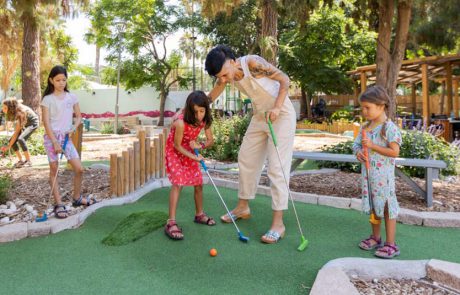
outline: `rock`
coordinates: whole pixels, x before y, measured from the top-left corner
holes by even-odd
[[[34,210],[33,207],[34,206],[28,205],[25,206],[26,211],[30,213]]]
[[[17,198],[14,202],[17,207],[19,207],[23,205],[24,203],[25,205],[25,200],[18,199]]]
[[[15,211],[13,212],[17,211],[17,208],[15,204],[11,202],[10,203],[9,209]]]
[[[0,205],[0,210],[7,209],[8,209],[8,206],[6,205]]]
[[[379,283],[378,282],[378,279],[375,278],[371,281],[375,284]]]
[[[31,213],[33,217],[36,217],[38,214],[37,210],[33,210]]]
[[[10,218],[9,217],[5,217],[1,219],[0,220],[0,224],[6,224],[10,222]]]

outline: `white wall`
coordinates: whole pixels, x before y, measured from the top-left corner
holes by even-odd
[[[122,114],[134,111],[150,111],[159,110],[160,106],[159,93],[152,87],[144,87],[129,93],[125,90],[120,88],[119,99],[119,113]],[[109,112],[115,113],[116,92],[116,88],[111,89],[96,89],[87,91],[85,90],[75,90],[71,92],[76,94],[79,100],[80,108],[83,113],[91,114],[92,113],[99,114]],[[171,91],[166,102],[165,110],[175,111],[178,108],[182,108],[190,91]]]

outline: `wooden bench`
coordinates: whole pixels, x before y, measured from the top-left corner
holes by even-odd
[[[401,166],[420,167],[425,168],[425,177],[426,181],[424,190],[414,181],[397,167],[395,170],[395,174],[400,177],[406,182],[421,196],[425,199],[428,207],[431,207],[433,202],[433,188],[432,183],[433,179],[438,177],[440,169],[443,169],[447,167],[446,163],[440,160],[418,159],[396,158],[396,165]],[[294,163],[293,161],[291,171],[293,171],[305,160],[326,161],[359,163],[355,155],[343,154],[338,154],[315,152],[303,152],[295,151],[293,154]]]

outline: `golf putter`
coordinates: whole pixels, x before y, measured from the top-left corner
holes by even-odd
[[[220,199],[226,210],[228,215],[231,219],[238,233],[238,237],[240,241],[247,243],[249,241],[249,237],[243,235],[243,234],[239,229],[233,217],[228,208],[219,191],[210,174],[206,165],[202,159],[200,163],[207,174],[208,177],[211,181]],[[199,154],[198,149],[194,149],[195,154],[198,156]]]
[[[301,238],[301,242],[297,249],[298,251],[302,251],[305,250],[308,245],[308,240],[305,238],[299,219],[296,209],[295,205],[289,186],[280,156],[279,150],[278,148],[276,135],[275,135],[272,124],[270,119],[268,117],[268,124],[269,128],[278,158],[283,175],[284,179],[288,192],[289,198],[290,198],[297,223]]]
[[[59,170],[60,161],[64,155],[66,146],[69,139],[69,137],[67,133],[65,136],[64,142],[62,147],[62,151],[57,161],[57,169],[56,173],[51,190],[50,197],[49,195],[48,201],[52,196],[53,192],[57,178],[57,177]],[[42,215],[36,217],[35,221],[38,222],[43,222],[47,220],[48,218],[46,211],[47,210],[45,210]]]
[[[368,196],[370,211],[370,217],[369,222],[372,224],[377,225],[381,223],[381,221],[375,218],[372,194],[370,176],[370,164],[369,153],[368,148],[363,146],[363,154],[366,160],[365,161],[366,174],[367,178],[368,192]],[[367,134],[363,127],[362,132],[362,139],[367,139]]]

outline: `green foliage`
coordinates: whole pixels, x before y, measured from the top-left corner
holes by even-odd
[[[353,172],[357,173],[361,171],[359,163],[340,162],[324,161],[318,161],[318,166],[321,168],[333,168],[343,170],[341,171]],[[344,142],[331,146],[324,146],[322,149],[323,152],[337,154],[353,154],[353,141],[352,140]]]
[[[452,146],[441,140],[425,132],[415,131],[403,131],[402,136],[402,143],[399,157],[404,158],[427,159],[434,159],[446,162],[447,168],[441,170],[441,175],[446,176],[460,174],[460,149]],[[353,154],[352,145],[353,147],[353,141],[351,140],[337,145],[323,148],[322,151],[324,152],[340,154]],[[320,162],[319,167],[336,168],[344,171],[359,172],[360,170],[360,164],[350,163]],[[401,170],[405,172],[407,175],[417,177],[424,177],[425,172],[425,168],[409,167],[401,167]]]
[[[45,155],[46,153],[43,142],[44,128],[40,127],[33,133],[27,141],[27,146],[30,154],[33,155]],[[0,146],[6,146],[8,143],[11,136],[0,136]]]
[[[354,107],[352,106],[346,106],[336,111],[331,115],[331,120],[336,121],[343,121],[352,122],[354,119]]]
[[[140,239],[148,234],[161,227],[164,226],[167,221],[168,216],[166,213],[157,211],[144,211],[133,213],[121,221],[113,231],[106,237],[102,241],[103,244],[110,246],[118,246],[125,245]]]
[[[444,141],[435,137],[428,133],[419,131],[407,131],[403,133],[403,140],[400,153],[400,157],[424,159],[434,159],[446,162],[447,168],[441,170],[441,174],[445,176],[460,174],[460,149],[459,149],[448,144]],[[423,177],[425,172],[423,168],[404,167],[403,171],[404,171],[409,175],[419,177]]]
[[[114,132],[114,123],[106,122],[104,123],[102,123],[100,131],[101,134],[113,134]],[[117,134],[129,134],[130,132],[129,128],[121,125],[117,127]]]
[[[360,65],[373,63],[375,58],[376,50],[375,42],[376,34],[356,25],[351,18],[346,17],[344,13],[340,8],[334,6],[330,8],[326,6],[312,14],[304,29],[294,28],[285,32],[280,38],[280,55],[279,60],[281,68],[294,80],[298,82],[308,93],[323,92],[327,94],[336,93],[351,93],[352,85],[346,71],[353,69]]]
[[[238,153],[244,136],[251,120],[251,115],[248,114],[243,117],[239,116],[234,116],[228,119],[224,119],[220,117],[215,116],[212,126],[212,130],[214,138],[214,145],[211,147],[202,151],[203,156],[206,157],[221,161],[236,161],[238,157]]]
[[[76,90],[90,90],[88,82],[81,76],[74,75],[70,75],[67,81],[69,89]]]
[[[0,175],[0,204],[5,204],[8,199],[8,192],[12,184],[11,177],[7,174],[2,174],[4,175]]]

